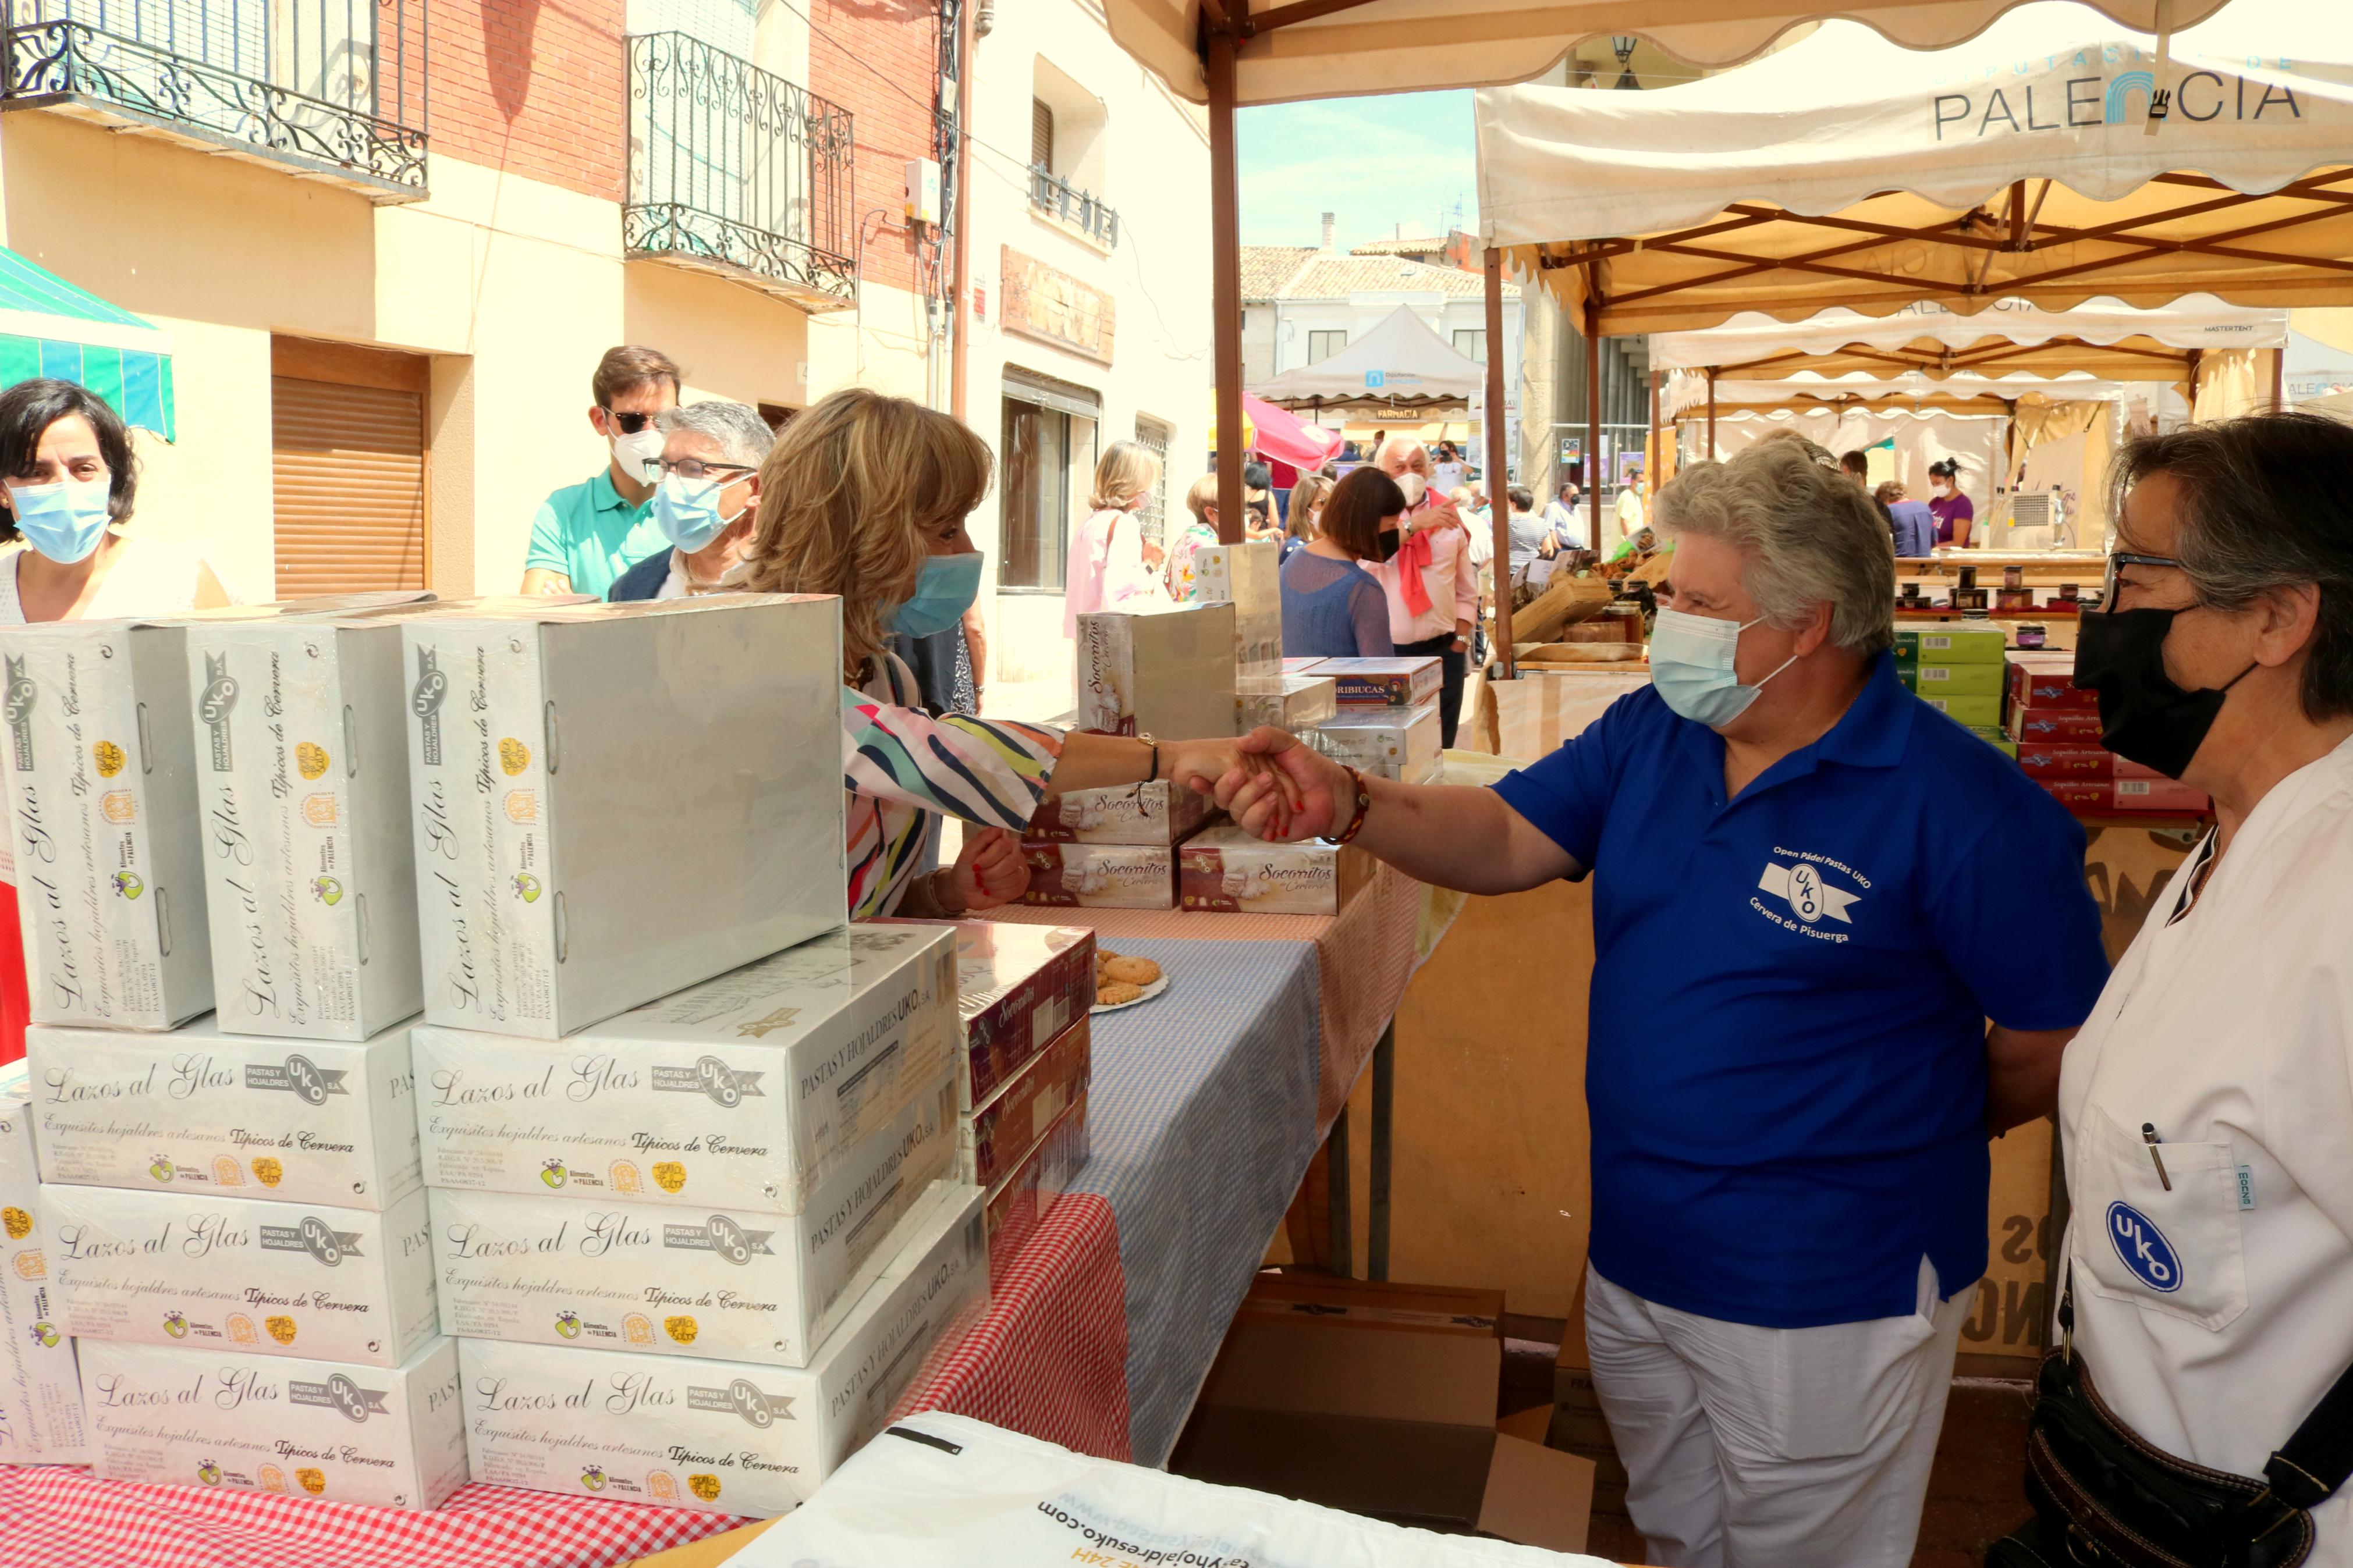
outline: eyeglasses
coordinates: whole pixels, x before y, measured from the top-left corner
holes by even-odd
[[[2121,568],[2134,566],[2181,569],[2183,563],[2177,559],[2140,553],[2116,552],[2107,556],[2104,583],[2103,604],[2109,610],[2116,609],[2119,585],[2119,572]]]
[[[628,435],[638,434],[651,426],[658,417],[655,414],[623,412],[603,405],[599,405],[611,422],[617,425],[621,433]]]
[[[727,484],[754,472],[754,468],[747,465],[711,462],[694,458],[684,458],[677,460],[656,459],[651,466],[661,475],[677,477],[691,481],[699,481],[709,478]]]

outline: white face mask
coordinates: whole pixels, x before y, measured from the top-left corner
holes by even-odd
[[[1420,475],[1409,472],[1395,480],[1405,496],[1408,510],[1419,506],[1427,494],[1428,483]]]
[[[611,437],[612,449],[624,472],[642,484],[651,484],[656,475],[652,466],[661,456],[668,439],[665,433],[650,426],[636,433],[617,435]]]

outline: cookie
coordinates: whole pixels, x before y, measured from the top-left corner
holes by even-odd
[[[1161,970],[1156,963],[1146,958],[1114,955],[1099,972],[1099,980],[1124,983],[1140,987],[1151,984],[1161,977]]]
[[[1142,987],[1133,984],[1114,981],[1097,984],[1096,1005],[1115,1005],[1136,1000],[1142,995]]]

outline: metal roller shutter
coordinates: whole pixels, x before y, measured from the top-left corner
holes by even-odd
[[[426,584],[426,452],[423,395],[418,392],[275,375],[272,379],[276,593],[280,599],[323,594],[423,588]]]

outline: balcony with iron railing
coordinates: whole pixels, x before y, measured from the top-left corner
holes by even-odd
[[[52,109],[117,128],[139,129],[351,185],[381,201],[416,200],[427,195],[427,85],[426,0],[5,0],[6,77],[0,84],[0,110]]]
[[[1116,248],[1120,225],[1117,213],[1104,202],[1035,163],[1030,167],[1029,195],[1032,209],[1074,231],[1106,250]]]
[[[624,208],[624,245],[628,256],[718,272],[814,310],[845,309],[855,298],[852,122],[850,113],[782,78],[687,35],[665,31],[629,38],[629,194]]]

